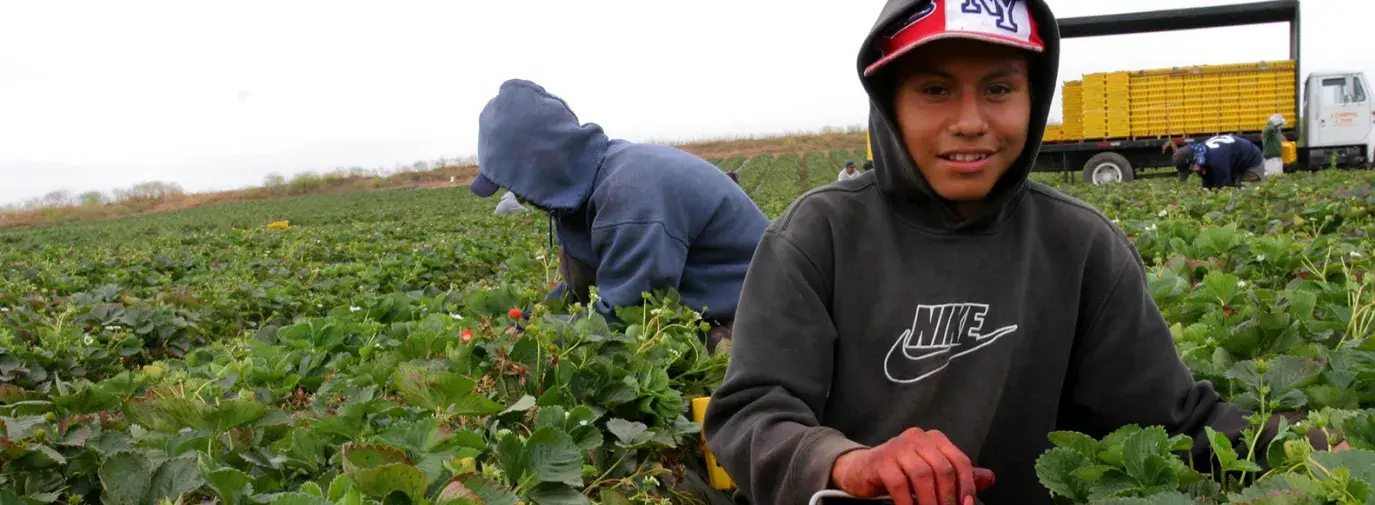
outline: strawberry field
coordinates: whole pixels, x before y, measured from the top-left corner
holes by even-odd
[[[728,357],[707,355],[698,314],[677,304],[671,293],[648,295],[644,306],[621,311],[627,325],[611,325],[584,307],[539,303],[558,276],[546,220],[538,215],[494,216],[494,201],[479,200],[462,188],[375,191],[228,205],[105,222],[0,233],[0,505],[49,503],[394,504],[693,503],[703,494],[699,426],[690,421],[689,400],[708,395],[723,376]],[[1074,184],[1063,189],[1103,210],[1131,235],[1149,266],[1150,290],[1170,323],[1180,354],[1195,373],[1262,419],[1273,413],[1306,413],[1282,425],[1278,440],[1262,448],[1251,431],[1239,452],[1219,438],[1220,462],[1191,462],[1174,456],[1192,442],[1154,427],[1129,427],[1100,440],[1072,432],[1053,434],[1036,469],[1046,487],[1065,503],[1375,503],[1375,384],[1374,177],[1368,171],[1289,175],[1256,188],[1211,193],[1167,179],[1098,189]],[[724,169],[738,169],[742,188],[774,217],[805,189],[832,181],[846,159],[862,160],[862,152],[838,151],[712,160]],[[1303,437],[1312,428],[1344,437],[1351,451],[1313,451]]]

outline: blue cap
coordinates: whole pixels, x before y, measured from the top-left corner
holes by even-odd
[[[849,166],[854,166],[854,162],[850,160],[847,160],[846,164],[847,168]]]
[[[484,198],[489,197],[496,193],[500,188],[499,186],[484,175],[479,173],[473,182],[469,186],[471,191],[478,196]]]

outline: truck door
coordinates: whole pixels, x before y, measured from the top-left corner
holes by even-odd
[[[1308,147],[1365,146],[1369,144],[1372,130],[1372,117],[1371,100],[1362,74],[1329,74],[1312,76],[1307,87],[1309,109],[1307,113],[1306,123],[1311,134],[1307,135]]]

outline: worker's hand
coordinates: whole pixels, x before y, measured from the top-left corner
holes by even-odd
[[[877,447],[852,451],[837,458],[832,468],[831,479],[834,487],[860,498],[873,498],[887,494],[897,505],[913,505],[914,494],[918,505],[973,505],[976,491],[975,470],[970,460],[939,431],[927,431],[913,428]],[[985,485],[991,485],[992,473],[983,469],[979,469]]]

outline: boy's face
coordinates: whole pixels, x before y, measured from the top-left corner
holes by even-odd
[[[1027,57],[1016,48],[965,39],[946,39],[925,44],[895,63],[894,102],[897,121],[906,146],[921,173],[937,193],[946,199],[957,202],[971,202],[983,199],[1019,156],[1026,144],[1031,112],[1031,95]]]

